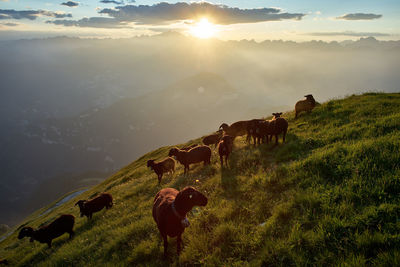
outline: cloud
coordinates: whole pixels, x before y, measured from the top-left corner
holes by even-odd
[[[9,9],[10,10],[0,9],[0,20],[5,19],[25,19],[34,20],[38,17],[40,16],[44,16],[56,18],[61,18],[72,17],[72,15],[70,14],[65,13],[56,11],[57,12],[42,10],[26,10],[20,11]]]
[[[112,3],[113,4],[121,5],[125,3],[122,1],[108,0],[101,0],[100,3],[108,4]]]
[[[372,32],[358,32],[348,31],[344,31],[342,32],[320,32],[308,33],[305,35],[316,36],[345,36],[362,37],[369,36],[378,37],[391,36],[391,35],[386,33]]]
[[[17,26],[20,24],[14,23],[8,22],[10,23],[3,23],[2,25],[13,27],[13,26]]]
[[[113,9],[109,8],[104,9],[99,12],[101,14],[106,14],[120,21],[127,21],[134,22],[138,24],[165,24],[173,21],[190,20],[198,19],[202,17],[206,17],[214,23],[227,25],[241,23],[252,23],[268,21],[277,21],[290,19],[297,20],[301,20],[305,14],[299,13],[282,13],[280,8],[266,8],[244,9],[235,8],[224,5],[216,5],[206,2],[195,2],[189,3],[181,2],[172,4],[164,2],[152,5],[133,5],[119,6]]]
[[[69,27],[73,26],[78,27],[83,27],[104,28],[124,28],[128,27],[127,25],[113,18],[97,17],[93,17],[89,18],[85,18],[78,20],[60,20],[46,21],[46,23],[58,25],[61,25]]]
[[[370,14],[362,13],[354,13],[350,14],[346,14],[342,16],[338,17],[336,17],[336,19],[349,20],[369,20],[378,19],[382,17],[382,15],[369,13]]]
[[[64,2],[60,4],[63,5],[70,7],[75,7],[79,5],[79,4],[78,2],[70,1],[66,1],[68,2]]]

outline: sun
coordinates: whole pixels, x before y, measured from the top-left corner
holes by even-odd
[[[194,26],[192,26],[190,30],[190,34],[198,38],[205,39],[213,37],[216,34],[217,30],[215,25],[209,22],[207,18],[202,18],[201,20],[197,22]]]

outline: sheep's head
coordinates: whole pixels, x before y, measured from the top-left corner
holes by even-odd
[[[221,124],[221,126],[219,127],[219,131],[220,130],[226,131],[229,126],[227,123],[225,123]]]
[[[272,113],[273,117],[274,115],[273,119],[279,118],[283,113],[281,112],[279,113]]]
[[[208,200],[206,196],[205,196],[194,188],[189,186],[181,190],[176,197],[176,201],[177,201],[183,206],[185,210],[190,211],[193,207],[194,206],[206,206],[208,202]]]
[[[84,200],[80,200],[76,202],[75,205],[75,206],[78,205],[80,209],[80,216],[83,217],[84,215],[83,211],[84,209],[84,204],[88,201]]]
[[[308,94],[308,95],[303,96],[307,98],[307,100],[314,100],[314,99],[312,94]]]
[[[171,148],[168,155],[168,156],[172,157],[170,156],[176,156],[179,150],[178,148]]]
[[[31,237],[34,231],[32,227],[23,227],[20,231],[18,237],[18,239],[21,239],[25,237]]]
[[[153,160],[148,160],[147,163],[147,167],[150,167],[148,168],[153,169],[153,167],[155,163],[155,161]]]

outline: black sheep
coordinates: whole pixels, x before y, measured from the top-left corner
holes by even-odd
[[[70,238],[74,235],[73,229],[75,218],[73,215],[62,215],[49,224],[41,227],[35,231],[32,227],[24,227],[19,231],[18,239],[21,239],[25,237],[30,237],[30,242],[33,242],[35,240],[41,243],[47,243],[49,248],[51,246],[52,240],[64,234],[69,232]]]
[[[89,200],[79,200],[74,206],[78,205],[80,209],[81,217],[85,216],[89,219],[93,218],[92,217],[92,214],[101,210],[102,210],[105,206],[107,210],[113,206],[113,199],[111,195],[111,194],[106,193],[102,193],[97,197],[93,199]]]

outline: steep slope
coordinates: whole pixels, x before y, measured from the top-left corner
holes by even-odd
[[[39,211],[27,218],[25,223],[35,227],[52,220],[61,213],[78,214],[78,209],[72,205],[80,198],[88,198],[99,192],[107,191],[113,194],[116,203],[112,209],[95,214],[93,220],[88,221],[84,218],[76,218],[76,236],[70,241],[66,235],[56,240],[52,249],[47,249],[46,245],[17,239],[15,233],[0,243],[0,258],[6,258],[15,265],[59,266],[64,265],[89,266],[110,265],[160,266],[169,263],[173,265],[187,265],[236,266],[253,265],[258,266],[348,264],[352,266],[369,265],[399,266],[400,262],[400,198],[400,94],[386,94],[371,93],[362,95],[354,95],[342,100],[333,100],[319,106],[310,114],[303,114],[295,121],[292,111],[283,115],[289,119],[289,132],[286,144],[277,146],[263,145],[255,148],[246,144],[243,138],[236,141],[234,152],[230,161],[231,169],[221,170],[214,153],[211,166],[205,167],[199,165],[192,168],[189,175],[184,177],[181,165],[173,177],[166,176],[158,187],[155,174],[146,168],[145,163],[150,158],[160,159],[166,156],[170,147],[160,148],[139,158],[99,185],[42,216]],[[152,200],[157,191],[164,187],[182,188],[192,184],[209,197],[209,203],[204,209],[196,208],[189,216],[192,225],[183,234],[184,249],[180,257],[175,256],[175,240],[170,240],[170,258],[166,263],[162,258],[162,247],[159,235],[151,215]],[[186,144],[197,143],[198,139]]]

